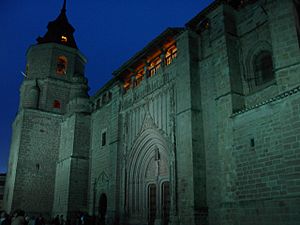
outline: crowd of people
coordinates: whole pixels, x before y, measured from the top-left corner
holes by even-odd
[[[49,220],[45,219],[42,215],[37,216],[37,217],[28,215],[22,210],[16,210],[10,215],[8,214],[4,211],[1,212],[0,221],[0,225],[87,225],[94,224],[91,217],[87,214],[81,213],[77,215],[77,216],[70,220],[65,220],[64,216],[62,215],[58,215],[53,218]],[[100,223],[95,223],[98,224]]]

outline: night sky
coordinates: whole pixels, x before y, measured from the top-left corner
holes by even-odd
[[[78,47],[88,60],[85,74],[89,81],[91,96],[112,77],[111,73],[168,27],[181,27],[211,2],[212,0],[118,0],[104,0],[72,1],[68,0],[67,5],[67,14],[69,21],[76,30],[75,37]],[[0,91],[1,95],[0,126],[0,172],[6,172],[11,138],[11,125],[16,115],[19,103],[19,88],[23,78],[20,72],[25,70],[26,60],[25,54],[29,46],[36,43],[36,37],[45,35],[47,23],[53,20],[59,15],[63,0],[0,0],[0,60],[1,74]]]

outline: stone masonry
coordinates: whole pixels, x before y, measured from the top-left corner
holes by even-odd
[[[10,211],[20,207],[32,214],[42,213],[49,216],[63,213],[71,222],[79,213],[87,212],[98,222],[103,221],[107,224],[140,225],[269,225],[297,225],[300,220],[300,49],[300,2],[296,0],[251,0],[246,1],[228,0],[217,0],[180,28],[168,28],[114,72],[113,77],[93,96],[87,96],[88,87],[84,72],[86,60],[77,48],[73,35],[74,29],[66,20],[65,5],[57,19],[49,23],[47,34],[28,50],[28,78],[24,80],[20,92],[21,97],[19,111],[14,123],[8,173],[4,197],[5,209]]]

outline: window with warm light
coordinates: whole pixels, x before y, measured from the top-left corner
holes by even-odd
[[[67,43],[68,40],[66,36],[62,35],[61,38],[61,42],[63,43]]]
[[[125,94],[130,88],[130,82],[129,81],[125,81],[123,87]]]
[[[59,56],[57,60],[56,70],[56,74],[60,75],[64,75],[66,74],[67,66],[67,58],[64,56]]]
[[[166,53],[165,59],[165,63],[166,65],[170,65],[172,62],[177,56],[177,50],[176,46],[171,46],[173,47],[170,47]]]
[[[150,64],[149,69],[149,75],[150,77],[154,75],[160,67],[161,65],[161,61],[160,57],[157,57],[157,58],[153,60]]]
[[[143,74],[139,73],[141,74],[137,74],[136,79],[136,86],[138,86],[141,82],[143,79]]]
[[[140,69],[137,73],[135,77],[135,86],[138,86],[141,82],[143,79],[145,72],[144,68]]]

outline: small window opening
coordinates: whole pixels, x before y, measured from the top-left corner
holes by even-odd
[[[61,109],[59,108],[61,108],[61,104],[60,101],[56,100],[54,100],[53,104],[53,108]]]
[[[149,69],[148,67],[149,73],[149,75],[150,77],[154,75],[160,67],[161,65],[161,59],[162,58],[158,57],[157,58],[153,60],[150,64]]]
[[[172,62],[177,56],[177,50],[176,46],[171,46],[173,47],[170,47],[166,54],[165,59],[165,65],[170,65]]]
[[[102,135],[102,146],[105,146],[106,144],[106,132],[103,132]]]
[[[254,138],[251,138],[250,141],[250,147],[254,147],[255,145],[255,143]]]
[[[38,162],[36,165],[36,169],[38,172],[40,168],[40,164]]]
[[[67,66],[67,58],[63,56],[59,56],[61,57],[58,57],[56,68],[56,73],[60,75],[64,75],[66,74]]]
[[[159,161],[160,159],[160,153],[158,148],[156,148],[155,151],[155,161]]]
[[[66,44],[68,40],[66,36],[62,35],[61,38],[61,42],[65,44],[65,42]]]

